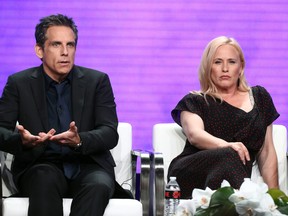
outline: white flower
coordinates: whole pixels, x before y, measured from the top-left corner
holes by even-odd
[[[212,194],[216,191],[213,191],[208,187],[207,186],[205,190],[198,189],[194,189],[192,193],[192,197],[194,201],[195,199],[195,204],[197,207],[201,206],[201,208],[208,208],[210,203],[211,198]]]
[[[223,180],[221,184],[221,188],[226,187],[230,187],[231,186],[229,182],[227,180]]]
[[[239,190],[237,191],[229,197],[229,200],[235,204],[236,210],[240,215],[276,215],[282,215],[276,210],[277,206],[276,207],[272,198],[268,193],[267,195],[268,187],[264,182],[257,181],[259,182],[256,183],[251,181],[250,179],[246,178],[242,184]]]
[[[192,195],[193,199],[189,200],[181,200],[181,201],[177,208],[176,212],[176,216],[191,216],[195,214],[198,207],[204,208],[208,208],[209,204],[210,204],[211,196],[215,191],[212,191],[208,186],[205,190],[199,189],[194,189],[192,193]]]
[[[278,211],[273,199],[268,192],[268,186],[264,183],[262,179],[256,179],[256,182],[251,181],[249,178],[245,178],[239,190],[234,189],[234,193],[229,197],[229,201],[234,203],[236,212],[241,216],[280,216],[285,215]],[[181,200],[177,210],[176,216],[191,216],[195,215],[197,209],[200,207],[202,208],[201,213],[205,215],[211,214],[209,207],[212,195],[216,191],[212,191],[208,186],[205,190],[198,189],[194,189],[192,193],[192,200]],[[221,188],[226,187],[231,187],[229,183],[225,180],[221,183]],[[218,199],[213,196],[214,201]]]
[[[260,214],[263,215],[283,215],[277,209],[277,207],[274,202],[272,198],[269,194],[265,193],[260,202],[260,204],[258,208],[255,208],[255,212],[260,215]]]
[[[181,201],[176,210],[176,216],[191,216],[195,214],[196,210],[196,204],[194,200],[181,200]]]

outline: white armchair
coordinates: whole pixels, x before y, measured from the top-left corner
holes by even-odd
[[[109,203],[105,211],[104,216],[140,216],[149,214],[149,194],[150,172],[150,154],[144,152],[132,150],[132,126],[128,123],[124,123],[120,122],[118,127],[119,139],[118,145],[114,149],[110,150],[116,163],[115,171],[117,182],[125,188],[131,191],[134,197],[137,191],[140,191],[139,200],[135,199],[110,199]],[[28,205],[29,203],[28,198],[12,197],[8,197],[11,193],[8,188],[10,188],[8,180],[10,179],[6,174],[1,176],[2,182],[2,191],[0,191],[2,195],[2,209],[0,209],[0,216],[27,216]],[[1,152],[1,171],[10,167],[12,156]],[[64,216],[68,216],[70,212],[70,207],[72,199],[65,198],[63,201],[63,208]],[[141,160],[140,171],[140,183],[136,183],[136,174],[137,160],[138,156]],[[140,185],[140,188],[136,189],[136,185]],[[5,160],[3,159],[5,154]]]
[[[167,172],[169,165],[173,158],[174,158],[181,153],[185,145],[186,138],[182,131],[182,128],[178,124],[174,123],[160,123],[153,126],[153,140],[154,156],[155,184],[154,211],[154,215],[161,216],[164,214],[164,189],[167,178]],[[281,125],[273,125],[273,139],[277,155],[278,161],[278,167],[279,185],[281,190],[287,194],[287,158],[286,154],[287,150],[287,131],[285,126]],[[260,175],[259,171],[257,166],[253,166],[252,175],[251,177],[252,179]]]

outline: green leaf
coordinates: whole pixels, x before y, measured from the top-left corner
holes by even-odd
[[[288,215],[288,198],[286,194],[282,191],[278,189],[269,189],[268,192],[274,201],[275,205],[279,206],[278,207],[277,210],[281,212],[283,214]]]
[[[285,215],[288,215],[288,206],[286,205],[287,206],[282,206],[277,208],[278,211]]]
[[[209,209],[205,209],[199,208],[194,215],[195,216],[209,216]]]
[[[212,194],[210,202],[209,207],[212,207],[226,204],[227,203],[232,203],[227,199],[231,196],[230,195],[234,193],[234,189],[231,187],[222,187],[224,188],[220,188],[217,190]]]
[[[275,204],[279,207],[284,207],[288,205],[288,198],[284,192],[278,189],[269,189],[268,192],[274,201]]]

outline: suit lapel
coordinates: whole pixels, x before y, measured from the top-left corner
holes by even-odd
[[[84,78],[84,74],[82,71],[81,72],[77,66],[74,66],[73,70],[72,89],[72,118],[75,122],[79,130],[81,126],[80,124],[81,122],[81,117],[83,109],[84,104],[85,88]]]
[[[45,86],[45,82],[44,77],[41,71],[41,67],[36,69],[35,70],[31,76],[31,82],[30,84],[32,92],[42,124],[45,130],[48,131],[49,129],[48,114],[46,100]],[[80,129],[81,116],[83,108],[84,102],[85,89],[84,76],[83,72],[79,70],[75,65],[73,69],[73,73],[72,86],[72,119],[76,122],[76,126]]]
[[[48,115],[46,101],[45,84],[44,77],[41,71],[40,67],[36,69],[35,70],[31,76],[31,82],[30,84],[33,96],[34,97],[38,112],[39,115],[43,126],[46,131],[49,129],[48,119]]]

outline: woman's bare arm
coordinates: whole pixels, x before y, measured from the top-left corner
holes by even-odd
[[[279,188],[278,179],[278,166],[277,157],[273,142],[272,131],[272,125],[269,125],[266,130],[266,133],[264,142],[263,147],[260,152],[259,158],[258,159],[258,163],[259,169],[264,181],[268,186],[270,188]]]
[[[247,160],[248,162],[250,159],[249,153],[245,145],[241,142],[228,142],[224,140],[214,136],[205,131],[204,124],[202,118],[198,115],[197,114],[186,111],[182,111],[180,117],[181,124],[184,132],[189,142],[199,149],[212,149],[230,147],[234,149],[239,155],[240,159],[242,160],[244,164],[245,164]]]

